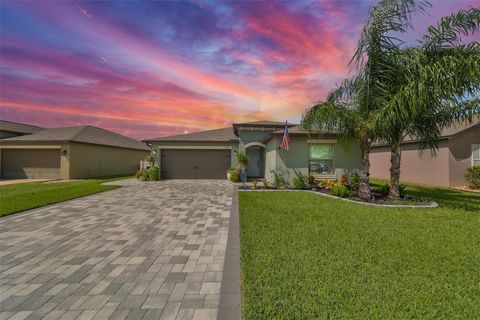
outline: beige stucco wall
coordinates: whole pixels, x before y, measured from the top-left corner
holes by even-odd
[[[480,144],[480,125],[460,133],[449,140],[449,170],[450,186],[463,186],[467,184],[465,177],[467,169],[471,167],[472,163],[472,144]]]
[[[84,178],[107,176],[129,174],[133,174],[138,170],[140,161],[144,159],[148,155],[149,151],[136,150],[89,144],[77,143],[70,143],[66,158],[61,160],[62,168],[63,173],[63,164],[69,162],[69,179]]]
[[[401,168],[401,180],[416,183],[443,186],[449,186],[449,155],[448,140],[442,140],[439,145],[436,155],[432,155],[430,150],[424,150],[422,154],[419,151],[419,143],[414,143],[406,144],[402,146]],[[375,178],[390,179],[390,147],[373,147],[370,156],[371,167],[370,172],[371,176]]]

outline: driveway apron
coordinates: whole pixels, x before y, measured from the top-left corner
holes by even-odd
[[[125,180],[114,184],[123,184],[122,188],[10,216],[0,219],[0,319],[216,319],[219,305],[220,291],[231,210],[233,188],[229,182],[220,180],[171,180],[156,182],[139,182],[135,180]]]

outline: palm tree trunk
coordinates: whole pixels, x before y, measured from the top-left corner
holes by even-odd
[[[371,193],[369,181],[369,175],[370,163],[369,158],[371,142],[369,138],[363,138],[360,142],[361,154],[361,158],[359,180],[359,186],[358,195],[362,200],[367,201],[371,201]]]
[[[391,182],[390,189],[388,197],[392,199],[400,199],[400,172],[401,156],[401,152],[400,143],[395,143],[391,145],[391,166],[390,170],[391,176]]]

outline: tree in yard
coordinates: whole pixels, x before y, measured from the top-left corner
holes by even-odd
[[[400,198],[399,189],[401,152],[400,146],[407,135],[420,139],[422,148],[430,148],[434,152],[437,147],[442,129],[458,120],[471,121],[480,111],[480,46],[478,42],[462,43],[462,37],[478,33],[480,21],[480,10],[476,8],[461,11],[443,19],[435,26],[430,27],[419,45],[408,47],[395,35],[404,33],[412,28],[411,17],[423,13],[430,5],[427,1],[417,0],[382,0],[370,10],[368,19],[363,29],[354,55],[350,63],[355,63],[357,70],[354,80],[346,81],[329,95],[327,101],[318,103],[304,114],[303,123],[306,128],[329,129],[336,130],[347,137],[358,139],[362,150],[361,175],[362,199],[368,199],[371,194],[368,186],[369,156],[371,143],[377,139],[391,144],[391,184],[389,198]]]
[[[378,138],[379,129],[378,114],[385,105],[384,95],[385,89],[384,84],[388,82],[391,74],[396,71],[392,68],[392,57],[389,53],[398,51],[398,47],[390,33],[403,33],[410,24],[411,15],[423,10],[427,4],[423,1],[407,0],[383,0],[377,5],[371,8],[368,19],[363,29],[356,50],[350,63],[354,63],[357,67],[357,73],[352,80],[347,80],[330,94],[326,102],[319,102],[304,114],[302,121],[303,125],[309,130],[313,128],[334,130],[348,138],[359,139],[362,156],[360,168],[360,179],[359,196],[364,200],[369,200],[371,196],[369,184],[369,173],[370,165],[369,158],[371,143]]]
[[[373,114],[376,110],[369,110],[366,103],[361,100],[364,96],[364,92],[366,88],[366,83],[360,76],[351,80],[346,80],[337,88],[331,91],[328,96],[327,101],[317,103],[302,116],[302,125],[309,131],[318,130],[322,131],[335,132],[341,135],[345,141],[358,140],[360,144],[361,153],[361,157],[358,194],[361,199],[369,201],[371,197],[371,192],[369,182],[369,174],[370,164],[369,160],[370,148],[372,142],[376,137]]]
[[[435,152],[443,129],[458,120],[470,121],[480,113],[480,46],[479,42],[461,43],[461,38],[478,32],[480,23],[480,9],[473,8],[468,10],[462,10],[450,16],[442,18],[436,26],[431,26],[423,40],[418,47],[401,48],[401,41],[392,39],[398,49],[384,51],[389,65],[382,70],[389,77],[384,77],[385,82],[377,84],[384,89],[379,92],[380,103],[384,106],[378,113],[377,124],[381,138],[391,146],[391,184],[389,197],[395,199],[399,198],[401,152],[400,145],[408,135],[421,141],[421,149],[428,148]]]

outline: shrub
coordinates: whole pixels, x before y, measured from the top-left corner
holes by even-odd
[[[139,179],[141,175],[142,176],[143,175],[143,171],[141,169],[139,170],[135,173],[135,178]]]
[[[402,198],[405,197],[406,193],[405,194],[406,188],[407,186],[404,184],[400,184],[399,187],[400,198],[401,196]]]
[[[320,181],[320,185],[324,188],[328,190],[331,190],[336,184],[337,183],[333,180],[329,179],[321,179]]]
[[[360,178],[358,173],[353,173],[350,178],[349,181],[348,188],[349,186],[350,190],[357,191],[359,188]]]
[[[345,174],[343,174],[340,179],[340,183],[345,186],[348,186],[349,182],[348,176]]]
[[[293,185],[295,189],[299,189],[303,190],[308,188],[308,180],[307,176],[302,173],[302,172],[295,170],[295,175],[296,175],[293,180]]]
[[[264,178],[263,183],[264,187],[267,189],[269,189],[271,187],[269,181],[265,179]]]
[[[467,172],[465,176],[468,182],[469,187],[473,189],[480,189],[480,166],[474,166],[468,169],[467,168]]]
[[[287,186],[286,177],[285,179],[284,172],[280,170],[274,171],[276,170],[271,170],[272,175],[274,176],[273,187],[273,188],[280,189],[285,189]]]
[[[313,188],[317,186],[316,178],[312,175],[311,174],[308,178],[308,183],[311,188]]]
[[[141,181],[147,181],[148,180],[148,176],[143,174],[139,177],[140,182]]]
[[[151,153],[146,156],[145,161],[149,163],[151,167],[154,166],[156,158],[154,153]]]
[[[239,181],[239,177],[237,171],[235,170],[230,172],[231,176],[230,175],[230,180],[235,183]]]
[[[149,170],[150,178],[151,181],[158,181],[159,179],[159,168],[155,166],[151,166]]]
[[[253,189],[257,189],[258,180],[256,179],[254,179],[253,182]]]
[[[238,162],[243,164],[246,165],[248,164],[248,157],[246,153],[242,152],[238,152],[237,155],[237,160]]]
[[[350,190],[344,185],[340,183],[337,183],[332,187],[331,192],[334,195],[343,198],[350,196],[351,194]]]
[[[379,190],[379,191],[382,195],[387,196],[389,193],[390,189],[390,185],[387,183],[386,183],[382,185],[381,186]]]

